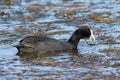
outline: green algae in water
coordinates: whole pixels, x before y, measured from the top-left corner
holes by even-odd
[[[13,41],[14,40],[6,39],[2,39],[4,40],[0,40],[0,43],[12,43]]]
[[[120,42],[108,41],[108,42],[103,43],[105,44],[120,44]]]
[[[1,1],[0,4],[1,5],[12,5],[14,3],[10,0],[3,0],[5,1]]]

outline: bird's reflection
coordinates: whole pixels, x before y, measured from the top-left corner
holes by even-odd
[[[54,64],[55,66],[56,63],[62,65],[62,63],[66,63],[67,66],[67,63],[73,63],[73,65],[77,64],[78,65],[82,65],[80,66],[84,65],[82,66],[89,64],[91,64],[95,62],[94,58],[91,59],[91,55],[83,54],[79,51],[77,50],[73,50],[71,51],[63,51],[49,52],[45,52],[31,53],[18,52],[17,55],[19,56],[22,63],[28,64],[30,63],[32,65],[37,65],[35,64],[40,65],[47,65],[45,64],[49,65],[47,64],[52,65]]]
[[[33,59],[31,60],[39,59],[45,57],[52,57],[59,56],[61,54],[67,54],[73,56],[78,56],[78,50],[77,49],[73,50],[59,51],[50,52],[46,51],[48,52],[43,51],[35,53],[28,53],[22,52],[18,52],[16,55],[23,59],[29,60]]]

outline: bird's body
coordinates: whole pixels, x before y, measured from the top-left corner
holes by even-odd
[[[20,51],[27,52],[25,51],[29,52],[33,52],[48,51],[60,51],[68,49],[72,49],[73,46],[68,43],[66,42],[68,41],[61,41],[54,39],[46,37],[34,36],[27,36],[29,37],[25,37],[24,40],[21,40],[18,46]]]
[[[93,40],[94,38],[94,36],[92,35],[90,35],[94,33],[91,33],[91,29],[88,27],[84,26],[80,28],[75,31],[72,35],[68,41],[62,41],[47,37],[34,36],[30,36],[23,38],[17,46],[16,46],[20,53],[21,52],[27,52],[27,53],[31,52],[35,52],[50,51],[59,51],[68,50],[77,49],[77,45],[78,45],[80,39],[86,38],[90,38],[92,36]]]

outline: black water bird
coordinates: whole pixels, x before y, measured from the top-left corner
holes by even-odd
[[[30,52],[34,53],[33,52],[35,53],[37,52],[48,51],[59,51],[70,50],[77,49],[78,44],[80,40],[80,39],[89,38],[93,40],[95,40],[93,33],[93,32],[90,26],[82,26],[80,27],[74,32],[73,33],[71,37],[70,37],[68,41],[62,41],[47,37],[35,36],[28,36],[24,38],[20,41],[18,45],[16,45],[16,49],[17,48],[19,52],[32,53]]]

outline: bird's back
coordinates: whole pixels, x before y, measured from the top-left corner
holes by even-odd
[[[61,41],[54,39],[46,37],[33,36],[30,36],[26,37],[20,41],[20,43],[18,45],[18,49],[20,49],[20,51],[25,52],[33,52],[48,51],[56,51],[67,50],[72,48],[71,44],[66,41]]]

